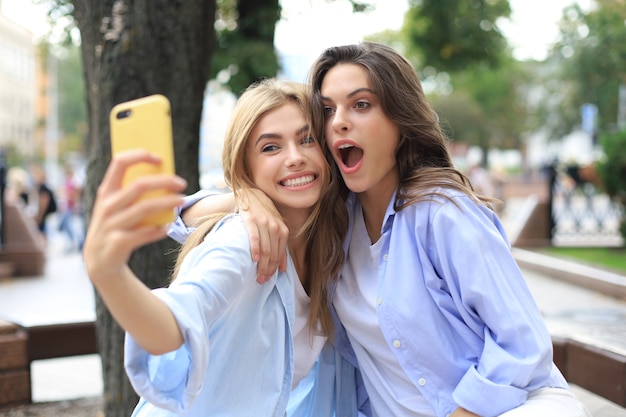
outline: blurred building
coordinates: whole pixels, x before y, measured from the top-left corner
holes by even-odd
[[[36,49],[33,43],[33,34],[0,13],[0,148],[7,149],[12,149],[27,157],[33,156],[37,148],[35,140],[37,87]]]

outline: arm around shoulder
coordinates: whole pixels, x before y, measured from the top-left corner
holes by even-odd
[[[232,193],[221,194],[206,190],[201,190],[193,194],[185,197],[182,205],[176,208],[175,212],[177,216],[175,220],[169,225],[167,233],[169,237],[182,244],[194,230],[198,220],[207,215],[223,212],[229,212],[233,211],[234,203],[234,197]]]

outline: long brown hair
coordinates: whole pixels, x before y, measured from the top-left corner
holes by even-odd
[[[315,330],[319,321],[324,334],[331,337],[333,327],[328,304],[328,287],[330,279],[336,279],[344,259],[343,241],[347,232],[347,211],[344,204],[337,204],[340,187],[336,177],[331,175],[330,167],[327,162],[326,171],[323,175],[324,183],[320,199],[314,206],[311,214],[301,229],[293,232],[301,234],[306,238],[305,261],[305,276],[299,278],[307,285],[311,300],[309,318],[311,330]],[[225,183],[234,191],[238,204],[246,204],[245,189],[256,188],[246,163],[246,146],[252,131],[260,119],[268,113],[288,103],[294,103],[300,108],[306,120],[311,124],[310,95],[305,85],[272,79],[265,79],[250,86],[238,100],[225,136],[222,159]],[[173,274],[174,280],[179,272],[182,261],[190,250],[200,244],[213,227],[226,213],[219,213],[204,217],[197,222],[197,229],[188,237],[179,254]],[[318,141],[323,149],[325,145],[322,141]]]
[[[437,188],[451,188],[463,192],[478,202],[489,206],[493,199],[480,196],[475,193],[468,178],[454,167],[446,145],[448,140],[441,129],[437,115],[428,102],[417,74],[410,62],[392,48],[382,44],[369,42],[364,43],[327,48],[313,64],[310,75],[310,83],[313,95],[313,125],[317,134],[323,137],[324,129],[324,107],[320,96],[321,86],[325,76],[330,69],[339,64],[353,64],[361,66],[367,73],[371,87],[378,97],[384,112],[399,128],[399,141],[396,153],[396,165],[399,176],[399,186],[394,209],[399,210],[416,202],[431,198],[435,195],[447,198],[445,194],[438,192]],[[332,155],[327,151],[327,159],[332,162]],[[335,175],[340,175],[338,168],[334,165]]]

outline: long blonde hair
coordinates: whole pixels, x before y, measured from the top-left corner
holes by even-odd
[[[327,162],[323,177],[325,181],[320,199],[315,205],[307,221],[297,233],[306,237],[305,268],[305,276],[301,278],[311,298],[309,319],[312,332],[317,327],[315,323],[319,322],[325,335],[332,337],[332,321],[328,307],[329,297],[328,293],[329,279],[336,279],[344,259],[343,241],[347,232],[348,214],[344,204],[337,204],[340,189],[338,179],[331,175],[330,167]],[[310,95],[305,85],[272,79],[266,79],[251,85],[238,100],[225,136],[222,158],[222,163],[225,182],[233,191],[239,204],[247,204],[245,197],[245,189],[256,188],[246,163],[246,153],[247,143],[254,128],[260,119],[268,113],[288,103],[296,104],[301,110],[307,122],[311,125]],[[217,222],[228,213],[216,213],[198,220],[196,229],[187,239],[180,251],[174,270],[173,279],[178,275],[182,261],[189,251],[201,243]],[[324,152],[325,144],[318,141]]]

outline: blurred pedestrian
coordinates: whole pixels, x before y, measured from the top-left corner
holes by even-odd
[[[58,230],[64,234],[68,240],[67,252],[81,249],[83,241],[82,230],[80,226],[81,218],[81,202],[82,188],[75,175],[72,166],[65,166],[65,178],[62,190],[62,196],[61,213],[58,226]]]
[[[56,197],[54,193],[47,183],[46,173],[42,167],[38,165],[34,165],[31,169],[31,173],[37,193],[37,209],[35,215],[35,220],[39,230],[45,239],[47,236],[47,220],[50,214],[55,213],[57,209]]]
[[[5,196],[12,202],[16,202],[18,201],[22,204],[24,208],[28,207],[30,201],[31,187],[31,182],[30,177],[27,171],[21,167],[17,166],[10,168],[7,172],[7,187]]]

